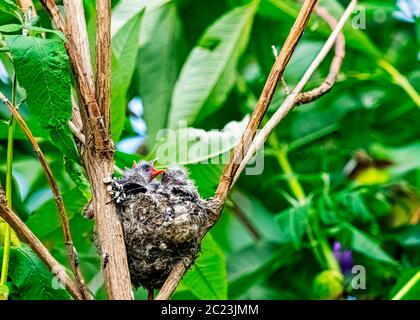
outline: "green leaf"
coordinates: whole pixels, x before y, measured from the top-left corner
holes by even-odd
[[[7,33],[11,33],[16,32],[22,29],[22,25],[18,24],[8,24],[6,25],[0,26],[0,32]]]
[[[112,39],[112,90],[111,94],[112,98],[111,117],[111,130],[114,141],[118,141],[124,126],[127,101],[126,95],[135,68],[138,48],[138,41],[140,29],[140,22],[144,11],[142,10],[127,23],[120,30]]]
[[[197,119],[202,119],[218,110],[227,97],[235,82],[238,61],[247,45],[250,31],[256,9],[256,1],[249,5],[237,8],[227,13],[213,23],[206,31],[190,54],[175,85],[169,117],[169,128],[177,128],[180,121],[186,121],[190,125]]]
[[[167,127],[168,116],[171,100],[172,92],[178,72],[179,66],[179,54],[181,26],[176,7],[174,3],[170,2],[154,10],[147,9],[141,25],[140,46],[138,61],[137,74],[139,81],[141,97],[144,109],[144,117],[147,127],[147,139],[148,147],[152,148],[155,142],[158,130]]]
[[[43,204],[34,212],[30,216],[26,222],[28,227],[38,236],[41,240],[58,229],[61,229],[61,225],[54,199],[50,199]],[[81,213],[87,201],[83,194],[76,188],[67,191],[63,195],[63,199],[69,220],[72,220],[74,216]]]
[[[420,247],[420,225],[411,225],[406,227],[400,231],[390,235],[389,236],[390,239],[394,240],[404,247]]]
[[[237,144],[249,120],[248,115],[240,121],[232,121],[225,125],[223,129],[219,131],[207,131],[200,129],[184,127],[175,131],[171,130],[165,130],[166,136],[160,138],[156,146],[156,156],[161,164],[172,164],[176,163],[182,165],[200,163],[222,163],[226,164],[229,160],[229,156],[228,152]],[[218,160],[218,162],[209,161],[209,159]]]
[[[202,252],[196,260],[193,267],[183,278],[181,284],[189,289],[194,295],[203,300],[216,300],[227,299],[227,284],[226,263],[225,258],[223,253],[217,244],[213,239],[210,234],[207,234],[202,243]]]
[[[113,37],[131,20],[148,6],[150,7],[159,5],[165,2],[168,2],[169,0],[164,1],[160,0],[121,0],[113,9],[112,15],[112,19],[111,33]]]
[[[380,51],[364,32],[359,28],[354,28],[349,21],[343,30],[346,40],[346,44],[351,48],[363,53],[367,54],[372,58],[376,58],[382,55]],[[272,19],[278,19],[282,16],[275,12],[277,11],[283,12],[294,18],[298,15],[300,4],[290,0],[263,0],[259,14],[270,17]],[[344,11],[343,7],[337,0],[321,0],[318,6],[323,6],[324,8],[328,8],[328,12],[333,15],[336,19],[340,18]],[[316,25],[315,32],[328,36],[331,32],[331,28],[323,21],[318,21],[320,25]]]
[[[55,286],[57,282],[53,275],[39,258],[26,244],[18,248],[11,247],[11,253],[9,271],[9,276],[11,280],[10,285],[9,299],[14,300],[66,300],[70,298],[69,294],[61,287]],[[0,260],[1,262],[3,248],[0,247]]]
[[[387,263],[393,265],[399,264],[386,252],[385,252],[377,242],[363,232],[352,226],[346,224],[342,229],[344,232],[344,236],[347,241],[349,247],[353,250],[371,259],[381,262]]]
[[[59,127],[64,125],[71,118],[71,96],[70,73],[68,58],[62,42],[56,40],[17,35],[8,35],[5,39],[11,51],[16,74],[20,85],[26,90],[27,102],[30,110],[38,119],[40,126],[44,128]]]
[[[76,145],[73,138],[72,134],[68,126],[64,125],[60,127],[54,127],[50,129],[50,135],[51,139],[62,153],[69,159],[78,162],[79,160],[79,156]]]
[[[278,214],[277,218],[269,211],[267,209],[260,201],[251,194],[241,192],[234,190],[231,194],[231,199],[241,210],[248,218],[250,221],[260,232],[261,237],[267,242],[278,243],[284,242],[284,238],[282,235],[283,233],[279,226],[278,219]],[[303,220],[305,220],[306,214],[304,214]],[[300,219],[302,217],[296,217]]]
[[[280,267],[291,262],[295,253],[295,251],[289,246],[280,246],[264,242],[260,242],[244,249],[229,257],[228,271],[229,289],[229,299],[235,299],[242,295],[251,287],[261,282],[266,279],[276,270]]]
[[[24,27],[29,30],[38,33],[45,33],[43,32],[51,33],[55,34],[58,37],[64,42],[67,42],[67,39],[63,33],[57,30],[49,29],[35,26],[29,25],[25,25]]]
[[[0,2],[0,11],[1,11],[7,14],[15,16],[18,20],[23,21],[23,13],[19,6],[11,0],[3,0],[1,1]]]
[[[280,228],[280,238],[282,243],[293,243],[297,247],[299,247],[302,238],[305,232],[306,226],[308,222],[308,211],[311,209],[306,205],[299,205],[287,209],[277,214],[275,218]]]
[[[83,173],[82,167],[76,162],[70,159],[65,159],[65,168],[70,177],[73,181],[79,190],[87,200],[91,200],[91,191],[89,182],[88,182]]]
[[[36,118],[40,127],[46,129],[50,129],[50,136],[52,140],[64,155],[73,160],[78,161],[79,156],[71,133],[66,123],[71,119],[71,91],[70,70],[68,57],[61,41],[54,39],[46,39],[28,36],[15,35],[5,36],[6,42],[10,48],[13,59],[13,62],[19,84],[26,90],[26,100],[29,107],[30,111]]]

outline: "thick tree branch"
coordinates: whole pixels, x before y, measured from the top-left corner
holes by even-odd
[[[99,249],[102,261],[101,265],[104,276],[104,281],[109,299],[132,299],[132,291],[122,227],[114,204],[111,200],[102,179],[113,173],[114,163],[113,157],[114,153],[113,145],[96,99],[89,53],[85,20],[82,0],[64,0],[67,27],[61,26],[70,40],[67,49],[77,82],[79,95],[79,106],[86,146],[82,146],[83,151],[81,152],[84,164],[92,189],[93,198],[92,205],[95,217],[95,231],[97,235]],[[52,16],[54,12],[45,5],[52,0],[41,0]],[[105,114],[109,114],[109,98],[104,106]],[[97,56],[96,59],[109,59],[111,56]],[[109,15],[109,10],[108,13],[97,12],[98,16]],[[74,132],[81,132],[77,124],[72,129],[79,129]],[[100,63],[110,66],[109,61]],[[97,32],[104,32],[100,26]],[[60,22],[60,17],[52,18]],[[78,117],[77,110],[72,115]],[[100,89],[109,91],[109,87]],[[110,95],[104,91],[102,95]],[[110,70],[107,73],[110,78]],[[78,135],[82,140],[82,134]]]
[[[95,50],[96,56],[95,61],[96,65],[95,76],[95,86],[96,98],[102,115],[104,119],[105,127],[109,131],[110,104],[111,80],[111,1],[109,0],[96,1],[96,41]]]
[[[73,298],[79,300],[83,299],[79,289],[74,280],[69,277],[63,266],[58,263],[48,250],[29,228],[25,224],[19,217],[19,216],[10,209],[7,204],[7,199],[0,184],[0,215],[15,231],[21,239],[25,241],[40,258],[50,270],[60,277],[60,279]]]
[[[48,164],[38,144],[29,128],[15,106],[0,92],[0,99],[8,108],[24,132],[32,146],[46,175],[47,179],[52,191],[64,234],[65,243],[67,250],[68,259],[81,295],[83,299],[90,299],[91,297],[79,267],[79,263],[76,250],[73,244],[70,229],[68,217],[65,208],[62,196]]]

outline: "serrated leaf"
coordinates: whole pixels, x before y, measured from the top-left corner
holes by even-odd
[[[190,126],[197,118],[202,119],[218,110],[221,106],[234,84],[236,76],[237,63],[247,44],[256,8],[256,1],[249,5],[237,8],[227,13],[213,23],[206,31],[190,54],[182,69],[174,89],[169,117],[169,128],[175,129],[181,121],[187,121]]]
[[[187,287],[194,295],[203,300],[216,300],[227,299],[227,284],[226,263],[225,258],[223,253],[217,244],[213,239],[210,234],[207,234],[202,243],[201,253],[195,262],[191,270],[187,272],[187,273],[182,280],[182,286]]]
[[[180,22],[175,4],[171,2],[154,10],[147,9],[141,25],[140,40],[140,47],[138,59],[137,76],[139,80],[141,97],[144,109],[144,118],[147,125],[147,143],[149,148],[152,148],[156,140],[156,135],[159,130],[167,127],[167,123],[173,87],[175,83],[178,72],[179,65],[178,58],[181,27]]]
[[[27,99],[27,103],[31,111],[37,118],[41,127],[46,128],[63,126],[71,117],[71,95],[70,72],[69,64],[67,54],[61,41],[18,35],[10,35],[5,38],[11,52],[16,73],[19,83],[26,91]]]
[[[143,12],[143,10],[136,15],[126,24],[121,29],[112,39],[112,90],[111,94],[112,98],[111,117],[111,130],[114,141],[118,141],[123,129],[126,117],[127,96],[126,96],[130,83],[135,68],[138,50],[138,41],[140,29],[140,23]]]
[[[50,272],[39,258],[27,245],[24,245],[19,248],[11,248],[10,264],[9,269],[9,276],[11,280],[10,285],[9,299],[14,300],[68,300],[70,297],[66,290],[54,286],[53,274]],[[2,258],[2,248],[0,248],[0,262]]]

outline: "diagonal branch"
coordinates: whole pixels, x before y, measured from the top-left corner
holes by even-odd
[[[248,124],[238,145],[236,146],[229,162],[226,166],[215,194],[215,197],[223,203],[226,199],[238,167],[248,150],[274,95],[275,90],[291,57],[304,30],[309,20],[311,14],[318,0],[306,0],[303,5],[292,27],[279,55],[276,60],[269,75],[259,99]],[[216,219],[219,219],[217,214]]]
[[[304,87],[327,55],[336,41],[342,35],[341,31],[352,12],[357,4],[357,0],[352,0],[345,11],[324,45],[303,76],[290,95],[286,99],[261,130],[253,141],[251,147],[242,161],[236,174],[234,179],[234,183],[256,151],[263,146],[267,138],[280,122],[298,103],[304,103],[312,101],[316,99],[329,90],[334,82],[344,56],[344,40],[339,42],[338,49],[332,63],[329,74],[325,82],[319,87],[300,96],[300,94]]]
[[[64,285],[74,299],[80,300],[83,299],[78,286],[67,274],[64,267],[58,263],[48,250],[29,228],[25,224],[19,217],[19,216],[8,207],[7,200],[1,185],[0,186],[0,215],[18,234],[20,238],[24,240],[41,259],[46,264],[49,269],[59,276]]]
[[[318,0],[306,0],[303,5],[287,38],[286,39],[282,49],[276,60],[268,77],[262,92],[248,124],[239,142],[230,158],[229,162],[226,166],[217,188],[214,200],[213,216],[207,225],[202,231],[201,240],[208,231],[218,220],[232,185],[234,177],[244,156],[250,148],[252,141],[273,97],[275,90],[305,28],[309,20],[311,14]],[[186,266],[181,262],[174,267],[161,289],[156,299],[159,300],[166,300],[172,295],[186,270]]]
[[[330,91],[336,80],[342,64],[345,54],[345,39],[342,31],[338,36],[335,43],[335,54],[331,62],[329,72],[327,76],[321,85],[316,88],[309,91],[300,93],[296,98],[295,101],[296,106],[303,104],[309,103],[316,100],[322,96],[329,91]],[[325,8],[321,7],[316,7],[315,11],[331,28],[333,31],[337,26],[337,21]]]
[[[71,268],[73,272],[81,296],[85,299],[91,299],[91,297],[79,267],[79,263],[76,250],[73,244],[70,230],[68,217],[65,208],[62,196],[48,164],[38,144],[29,128],[15,106],[0,92],[0,99],[8,108],[24,132],[32,146],[46,175],[47,179],[52,191],[64,234],[65,244],[67,249],[67,253]]]

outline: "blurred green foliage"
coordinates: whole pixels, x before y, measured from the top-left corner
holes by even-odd
[[[396,13],[402,12],[396,1],[367,1],[361,1],[356,14],[366,18],[366,29],[357,29],[349,22],[344,31],[346,39],[346,56],[336,84],[330,92],[315,102],[296,108],[276,129],[264,148],[264,172],[259,175],[242,175],[231,194],[221,219],[203,242],[202,252],[179,286],[173,299],[413,299],[420,298],[420,197],[420,117],[419,18],[414,16],[413,21],[401,21]],[[245,118],[253,109],[274,61],[272,46],[281,48],[301,5],[293,0],[149,0],[117,0],[113,2],[112,87],[112,133],[116,143],[129,139],[141,139],[137,154],[116,152],[116,165],[126,167],[139,158],[154,158],[161,142],[155,136],[160,129],[175,128],[178,120],[186,121],[194,140],[190,147],[212,137],[210,130],[230,127],[239,139]],[[42,42],[50,52],[42,57],[24,55],[24,50],[34,47],[23,40],[20,45],[8,40],[19,82],[17,94],[21,112],[40,144],[62,191],[82,269],[92,291],[98,299],[105,298],[98,257],[92,238],[93,222],[83,218],[81,212],[90,195],[71,141],[67,143],[67,126],[61,121],[52,125],[37,120],[51,108],[57,111],[64,106],[42,102],[47,90],[60,96],[53,101],[69,101],[69,85],[61,90],[54,81],[31,81],[31,75],[21,71],[51,66],[55,58],[66,64],[66,57],[56,57],[53,49],[61,37],[49,31]],[[16,128],[13,164],[13,207],[62,264],[67,265],[63,238],[51,193],[35,155],[20,129]],[[31,250],[24,245],[12,248],[9,278],[9,297],[13,299],[63,299],[69,297],[61,290],[51,289],[51,277]],[[328,25],[314,14],[284,74],[288,86],[293,88],[321,47],[330,31]],[[215,162],[229,153],[223,148],[196,159],[181,162],[187,166],[203,197],[212,197],[224,166]],[[19,12],[7,0],[0,7],[0,33],[19,35],[22,29],[7,25],[24,23]],[[354,287],[354,274],[346,272],[335,248],[337,243],[352,254],[350,264],[365,267],[365,287]],[[0,181],[5,182],[7,134],[9,114],[5,107],[0,107]],[[6,53],[0,51],[0,58],[5,70],[1,71],[0,91],[10,97],[14,69]],[[142,104],[147,137],[139,136],[128,102],[139,95]],[[86,0],[85,6],[91,49],[95,30],[95,2]],[[323,0],[319,3],[338,19],[348,1]],[[311,79],[307,90],[320,84],[328,71],[331,54]],[[38,27],[53,29],[47,15],[36,1],[39,16]],[[286,95],[279,86],[267,116],[271,116]],[[31,39],[40,43],[40,31],[28,28]],[[138,288],[135,298],[144,299],[147,292]],[[66,119],[71,109],[68,104],[66,114],[60,113],[59,119]],[[0,231],[0,253],[4,237]]]

